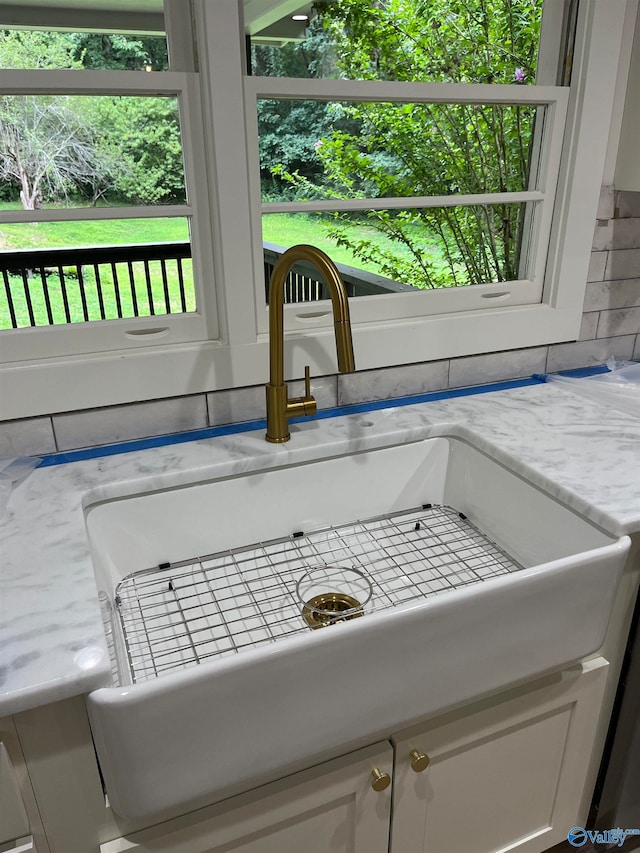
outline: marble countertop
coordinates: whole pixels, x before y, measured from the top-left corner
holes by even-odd
[[[554,385],[542,384],[402,406],[391,403],[387,408],[292,425],[292,440],[283,446],[267,444],[259,430],[122,453],[36,469],[12,494],[5,518],[0,523],[0,717],[60,700],[111,684],[110,662],[105,640],[84,519],[84,508],[101,500],[240,473],[445,434],[469,440],[615,536],[640,531],[640,420],[593,403]]]

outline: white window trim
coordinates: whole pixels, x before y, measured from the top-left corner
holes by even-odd
[[[238,0],[192,0],[199,56],[206,151],[204,183],[208,174],[214,218],[210,238],[214,251],[211,267],[217,288],[220,313],[220,340],[169,346],[159,345],[136,350],[15,363],[0,370],[1,417],[12,418],[261,383],[268,375],[268,342],[259,329],[255,311],[255,282],[262,277],[262,265],[255,269],[253,249],[261,234],[255,233],[247,166],[249,156],[245,141],[243,41]],[[598,0],[581,3],[574,60],[574,85],[571,89],[543,298],[543,303],[390,321],[356,323],[353,330],[357,369],[361,369],[576,340],[579,328],[592,238],[604,162],[627,4]],[[306,329],[286,332],[285,369],[288,378],[300,376],[306,363],[316,375],[336,372],[333,333]]]

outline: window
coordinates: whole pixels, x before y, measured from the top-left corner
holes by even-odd
[[[271,254],[278,256],[278,231],[317,235],[322,227],[328,243],[352,254],[343,261],[352,300],[352,319],[360,330],[367,367],[576,339],[593,222],[579,235],[573,206],[586,188],[576,173],[586,127],[593,143],[597,109],[585,82],[596,66],[602,75],[606,61],[601,45],[615,36],[610,20],[599,34],[593,27],[594,14],[603,14],[603,3],[546,3],[541,3],[481,2],[396,3],[372,5],[355,2],[318,5],[331,12],[327,26],[338,34],[328,50],[311,53],[254,50],[252,74],[245,82],[254,230]],[[295,335],[330,326],[328,313],[299,304],[322,297],[322,292],[299,292],[286,309],[286,327]],[[304,116],[317,139],[296,146],[291,133],[298,114]],[[266,331],[265,286],[256,282],[257,328]],[[511,39],[498,40],[491,28],[497,19]],[[416,61],[417,44],[437,44]],[[575,54],[572,89],[568,86],[571,70],[564,57]],[[403,10],[401,25],[385,12]],[[256,244],[255,268],[265,249]],[[610,67],[605,74],[610,86],[616,72]],[[601,150],[606,146],[606,133],[595,144]],[[515,35],[513,15],[522,19]],[[272,167],[279,154],[285,165]]]
[[[266,225],[271,214],[328,212],[333,218],[324,217],[325,231],[336,244],[353,248],[357,257],[377,261],[373,271],[409,288],[393,290],[393,300],[385,308],[387,320],[416,315],[416,310],[429,314],[461,309],[457,288],[472,282],[486,286],[466,295],[468,307],[479,308],[497,293],[511,304],[541,300],[546,252],[538,251],[548,241],[566,112],[567,91],[559,87],[536,87],[395,83],[390,87],[380,83],[341,81],[315,81],[315,94],[342,106],[345,96],[358,105],[360,128],[350,137],[338,130],[322,147],[334,149],[322,159],[342,183],[339,199],[333,186],[326,189],[334,198],[261,203]],[[445,172],[447,152],[440,147],[453,142],[436,129],[446,122],[461,129],[472,128],[461,144],[474,137],[479,140],[529,124],[529,138],[536,137],[536,151],[517,151],[527,167],[520,176],[498,139],[494,149],[470,156],[478,162],[462,163],[464,152],[449,158],[452,168],[456,159],[467,175],[444,174],[435,194],[366,197],[367,181],[377,187],[386,185],[405,193],[416,185],[427,191],[427,177]],[[308,86],[307,81],[249,78],[246,90],[254,90],[258,104],[273,90],[280,98],[293,97]],[[358,319],[374,319],[376,308],[359,303],[353,308]],[[376,127],[364,145],[362,141],[367,111],[373,112]],[[438,288],[439,304],[421,299],[424,307],[416,309],[416,297]],[[291,176],[300,196],[315,188],[310,181]],[[476,185],[476,192],[464,194],[448,188],[463,182]],[[415,162],[402,161],[398,155],[403,144]],[[383,141],[395,135],[395,151],[385,150]],[[378,234],[386,235],[388,246],[375,244]],[[420,140],[415,140],[416,126],[424,128]],[[376,95],[395,100],[371,102]],[[475,166],[487,174],[472,175]]]
[[[161,339],[166,344],[206,339],[212,332],[213,310],[205,320],[203,305],[213,302],[203,289],[202,274],[210,242],[206,209],[208,198],[197,185],[198,151],[202,148],[197,75],[169,71],[165,39],[158,37],[5,30],[0,33],[0,61],[5,67],[0,98],[0,136],[2,140],[0,203],[0,320],[3,360],[12,361],[148,346]]]
[[[237,0],[192,0],[192,17],[184,15],[184,0],[165,0],[165,20],[172,71],[5,70],[0,96],[147,98],[179,108],[186,197],[126,208],[91,207],[0,213],[0,224],[39,220],[38,229],[64,221],[109,222],[115,219],[189,222],[193,256],[193,298],[167,310],[163,293],[149,297],[145,282],[135,295],[139,307],[153,303],[155,314],[130,318],[134,304],[126,260],[120,279],[129,300],[122,299],[122,318],[86,321],[80,293],[70,323],[0,332],[5,367],[0,368],[0,393],[7,418],[262,383],[268,376],[266,271],[284,246],[318,236],[318,220],[329,240],[352,253],[341,262],[348,270],[357,369],[386,366],[576,339],[579,325],[613,99],[625,96],[615,90],[626,6],[602,0],[545,2],[536,49],[506,73],[493,75],[489,58],[481,75],[457,78],[455,50],[446,62],[408,80],[398,59],[385,67],[383,54],[354,55],[349,74],[328,55],[317,72],[284,70],[278,54],[262,54],[247,74],[244,29]],[[301,376],[306,363],[318,375],[336,372],[331,313],[321,289],[293,291],[285,312],[285,370],[288,379]],[[476,181],[472,169],[457,177],[438,146],[442,141],[433,128],[442,120],[468,128],[470,133],[494,125],[520,136],[517,161],[487,147],[487,168]],[[269,149],[297,109],[306,115],[310,132],[291,148],[280,172],[273,172]],[[431,27],[448,45],[468,3],[440,0],[420,6],[422,18],[449,4],[453,18],[429,18]],[[402,136],[414,136],[421,126],[419,155],[426,178],[420,184],[398,155]],[[562,63],[564,41],[575,31],[570,87]],[[457,229],[479,235],[468,254],[451,238]],[[413,238],[404,255],[388,242],[393,231]],[[376,7],[357,0],[342,0],[336,6],[364,13]],[[360,228],[375,230],[377,244],[372,251],[358,235]],[[348,22],[352,32],[367,25],[366,17]],[[380,48],[395,34],[387,29],[379,37]],[[68,298],[78,282],[70,277]],[[48,311],[44,294],[38,311]],[[539,11],[538,0],[526,4]]]
[[[263,240],[275,258],[291,232],[310,236],[300,242],[322,243],[330,255],[342,259],[351,297],[365,296],[352,309],[357,321],[380,319],[382,295],[386,320],[494,307],[496,298],[503,305],[540,304],[569,91],[565,87],[535,85],[541,17],[541,3],[512,4],[509,0],[423,4],[406,1],[375,6],[357,2],[319,6],[326,11],[312,24],[306,44],[280,49],[253,47],[252,67],[265,73],[246,80],[248,124],[259,140],[259,166],[253,168],[254,182],[259,169]],[[546,12],[546,31],[563,31],[563,4],[555,3]],[[323,293],[306,290],[290,301],[315,301]],[[545,62],[557,69],[559,56],[547,57]]]

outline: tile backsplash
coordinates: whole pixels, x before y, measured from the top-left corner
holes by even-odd
[[[533,374],[596,365],[612,357],[619,360],[640,359],[640,192],[615,192],[610,188],[602,188],[585,295],[583,319],[578,340],[574,342],[462,357],[454,359],[363,371],[351,374],[313,378],[311,387],[321,409],[525,377]],[[207,427],[264,418],[264,387],[260,385],[167,399],[4,422],[0,423],[0,457],[44,454]],[[302,394],[302,381],[292,383],[292,395]]]

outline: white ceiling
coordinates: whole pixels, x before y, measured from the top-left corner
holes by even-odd
[[[93,27],[113,27],[113,15],[119,15],[122,30],[126,29],[127,24],[133,29],[162,30],[163,0],[0,0],[0,26],[51,27],[64,27],[70,24],[78,29],[87,29]],[[308,11],[310,4],[309,0],[244,0],[246,31],[254,35],[265,30],[270,34],[274,30],[282,30],[282,36],[294,35],[291,25],[291,15],[302,10]]]
[[[0,7],[20,7],[65,8],[96,10],[146,12],[162,12],[163,6],[163,0],[39,0],[0,0]]]

